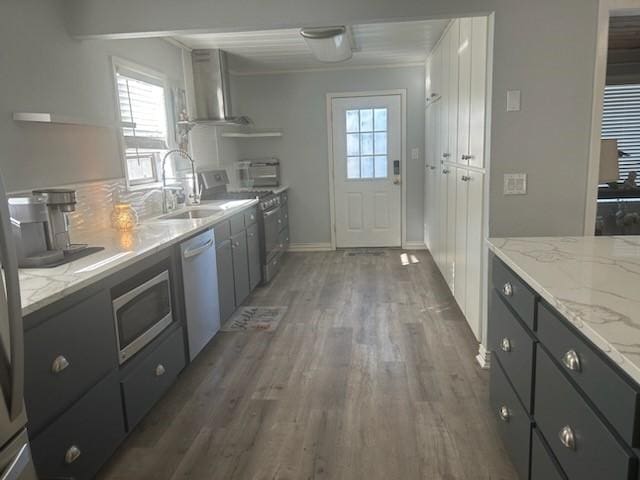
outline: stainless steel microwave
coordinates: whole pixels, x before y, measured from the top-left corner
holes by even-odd
[[[174,321],[172,309],[170,275],[167,269],[151,278],[145,279],[140,283],[112,301],[113,305],[113,312],[119,352],[119,361],[121,365],[147,345]]]

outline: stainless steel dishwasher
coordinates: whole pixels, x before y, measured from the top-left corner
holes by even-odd
[[[183,282],[190,360],[194,359],[220,329],[220,320],[217,275],[215,243],[213,230],[208,230],[181,244],[181,251]]]

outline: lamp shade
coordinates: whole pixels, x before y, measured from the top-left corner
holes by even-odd
[[[300,34],[304,39],[313,54],[319,61],[331,63],[344,61],[352,58],[352,50],[346,27],[341,26],[335,27],[305,28],[300,30]]]
[[[606,139],[601,141],[601,151],[599,171],[599,183],[604,183],[617,182],[619,178],[619,158],[617,140],[615,139]]]

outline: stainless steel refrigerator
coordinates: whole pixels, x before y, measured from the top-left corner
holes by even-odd
[[[0,259],[4,276],[0,276],[0,459],[0,480],[37,480],[36,474],[31,455],[26,428],[27,418],[24,405],[24,346],[17,258],[12,238],[10,218],[4,185],[0,177]]]

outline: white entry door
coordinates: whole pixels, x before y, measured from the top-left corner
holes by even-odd
[[[336,247],[390,247],[401,246],[401,157],[402,153],[401,138],[401,95],[396,95],[332,98],[332,120],[334,192],[335,205]]]

